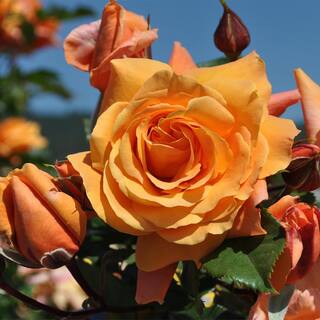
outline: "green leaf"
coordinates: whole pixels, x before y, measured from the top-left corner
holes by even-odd
[[[42,9],[38,11],[38,17],[43,20],[49,18],[55,18],[59,20],[68,20],[91,16],[95,15],[95,11],[93,10],[89,7],[84,6],[80,6],[74,9],[69,10],[61,6],[54,5],[46,9]]]
[[[71,94],[65,87],[62,83],[59,76],[55,72],[48,70],[44,69],[40,69],[35,71],[30,72],[23,75],[23,78],[26,83],[35,87],[41,92],[54,94],[66,99],[71,98]]]
[[[261,210],[262,216],[262,226],[268,233],[263,236],[247,237],[227,240],[208,257],[204,261],[204,267],[213,278],[217,278],[221,281],[239,288],[246,288],[261,292],[267,292],[276,293],[269,280],[273,267],[285,246],[285,231],[277,221],[269,214],[265,210]]]
[[[281,290],[280,295],[275,295],[270,297],[269,304],[269,310],[268,315],[270,320],[283,320],[285,317],[288,307],[289,302],[293,294],[295,288],[291,285],[287,285]]]
[[[229,58],[225,57],[220,57],[215,59],[203,62],[197,63],[198,67],[209,67],[221,65],[231,62],[231,60]]]
[[[28,44],[32,44],[35,41],[36,37],[34,27],[32,24],[27,21],[23,21],[23,22],[21,25],[21,29],[24,41]]]

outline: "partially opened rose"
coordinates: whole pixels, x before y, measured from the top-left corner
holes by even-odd
[[[85,213],[78,202],[68,195],[62,192],[57,186],[54,178],[42,171],[32,164],[25,164],[22,169],[18,169],[9,174],[9,176],[0,180],[0,233],[1,247],[6,248],[14,247],[21,255],[35,265],[50,268],[55,268],[67,263],[79,249],[85,235],[87,218]]]
[[[102,19],[79,27],[73,30],[66,39],[64,44],[65,54],[67,62],[84,71],[90,71],[91,84],[102,91],[107,87],[110,70],[110,63],[112,59],[127,57],[145,57],[145,51],[157,38],[157,29],[149,30],[148,24],[144,17],[138,15],[125,9],[121,6],[115,0],[111,0],[105,7],[103,12]]]
[[[264,63],[257,54],[253,53],[235,62],[217,67],[194,69],[187,74],[177,76],[167,64],[145,59],[121,59],[112,61],[109,86],[102,103],[104,112],[100,115],[90,140],[91,146],[90,151],[67,157],[83,179],[89,200],[99,216],[117,230],[138,236],[136,251],[137,264],[140,270],[152,272],[182,260],[193,260],[198,263],[200,259],[216,248],[230,233],[234,236],[261,234],[260,217],[257,209],[251,216],[242,209],[250,196],[257,181],[286,168],[290,161],[293,138],[298,132],[292,121],[269,116],[267,109],[271,88],[266,76]]]

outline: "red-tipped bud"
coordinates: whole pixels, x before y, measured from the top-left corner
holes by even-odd
[[[312,191],[320,187],[320,172],[319,168],[320,164],[320,150],[319,146],[311,144],[297,144],[293,149],[293,159],[288,168],[287,167],[287,172],[283,173],[283,177],[288,186],[295,190],[304,191]]]
[[[214,42],[217,48],[221,51],[228,57],[231,59],[237,59],[241,53],[250,43],[250,35],[248,30],[238,15],[230,9],[224,1],[225,0],[220,0],[224,8],[224,13],[214,34]]]

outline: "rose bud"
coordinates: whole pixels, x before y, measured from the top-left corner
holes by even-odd
[[[292,153],[293,159],[289,166],[288,165],[287,172],[283,172],[283,177],[286,183],[290,188],[301,191],[312,191],[320,187],[320,174],[319,169],[320,151],[320,147],[316,145],[312,144],[298,144],[293,147],[293,151]]]
[[[293,283],[302,278],[310,271],[318,259],[320,252],[320,235],[319,224],[320,212],[319,208],[303,203],[297,203],[297,198],[290,196],[285,196],[269,208],[269,212],[282,224],[286,231],[286,249],[289,251],[291,259],[291,269],[287,278],[287,283]]]
[[[224,9],[224,13],[214,34],[214,42],[217,48],[221,51],[228,57],[233,60],[235,60],[239,57],[241,53],[250,43],[250,35],[248,30],[238,15],[230,9],[227,5],[224,0],[221,0],[221,4],[223,5]]]
[[[1,178],[0,183],[0,221],[4,222],[0,227],[0,233],[2,238],[7,237],[8,241],[20,254],[24,258],[40,267],[53,268],[59,267],[67,263],[78,250],[85,236],[87,218],[86,214],[81,208],[80,204],[70,196],[64,193],[57,187],[55,179],[32,164],[25,164],[22,169],[13,171],[5,178]]]

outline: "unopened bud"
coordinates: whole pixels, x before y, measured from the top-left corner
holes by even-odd
[[[283,177],[287,185],[291,188],[300,191],[312,191],[320,187],[320,172],[319,168],[320,164],[320,147],[316,145],[312,144],[298,144],[293,147],[293,159],[288,168],[287,167],[287,172],[283,172]]]
[[[224,13],[214,34],[214,42],[217,48],[221,51],[228,57],[233,60],[237,59],[241,53],[250,43],[250,35],[248,30],[238,15],[230,9],[227,5],[224,0],[220,1],[224,8]]]

